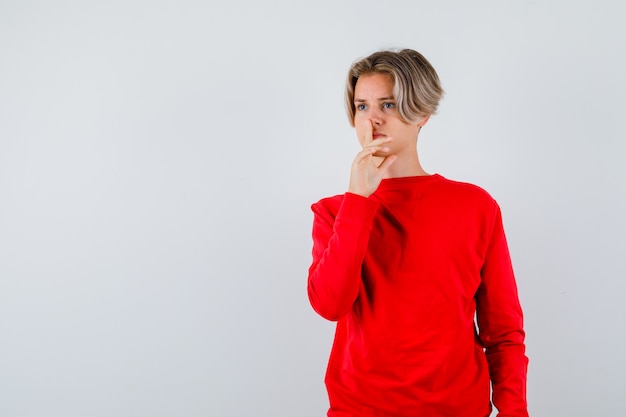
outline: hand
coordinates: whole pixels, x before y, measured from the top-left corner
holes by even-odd
[[[363,148],[357,155],[352,165],[349,188],[349,192],[363,196],[368,197],[377,189],[385,174],[389,168],[398,158],[394,155],[375,155],[378,153],[386,154],[390,150],[385,144],[393,140],[392,138],[386,137],[373,140],[372,132],[373,130],[371,122],[368,120],[365,125],[364,136],[362,139]],[[382,161],[379,160],[382,156]]]

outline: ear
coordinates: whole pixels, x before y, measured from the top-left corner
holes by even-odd
[[[425,117],[419,122],[418,121],[418,125],[420,128],[422,127],[429,121],[430,115],[429,115]]]

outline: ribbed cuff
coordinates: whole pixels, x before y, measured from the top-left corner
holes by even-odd
[[[344,196],[343,200],[336,217],[336,221],[348,222],[371,223],[379,207],[379,203],[372,199],[353,193],[347,192]]]

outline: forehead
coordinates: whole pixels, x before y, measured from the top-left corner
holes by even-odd
[[[355,86],[355,99],[376,98],[381,98],[383,97],[387,98],[393,96],[394,85],[393,80],[389,75],[381,73],[372,73],[368,74],[365,74],[359,77]]]

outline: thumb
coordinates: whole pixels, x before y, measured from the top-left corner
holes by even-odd
[[[378,170],[382,173],[386,172],[397,159],[397,155],[388,155],[388,156],[384,158],[384,159],[378,167]]]

